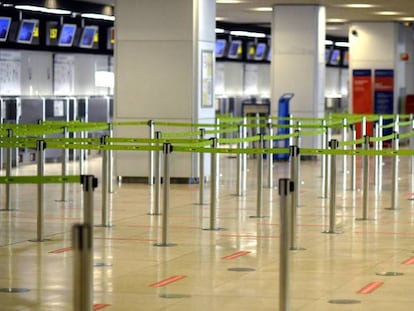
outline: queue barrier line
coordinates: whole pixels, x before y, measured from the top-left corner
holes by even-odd
[[[0,184],[48,184],[71,183],[81,183],[81,175],[69,175],[65,176],[53,175],[48,176],[20,176],[0,177]]]

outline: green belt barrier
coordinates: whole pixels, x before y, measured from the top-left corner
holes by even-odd
[[[217,134],[232,133],[234,132],[235,134],[238,130],[238,129],[233,127],[233,128],[226,129],[220,130],[206,130],[205,133],[208,134]]]
[[[56,176],[22,176],[0,177],[0,184],[45,184],[66,183],[80,183],[80,175]]]
[[[148,125],[148,121],[115,121],[117,122],[113,122],[111,123],[115,126],[137,126]]]
[[[363,138],[361,138],[356,140],[350,141],[339,141],[339,146],[351,146],[359,144],[361,144],[366,140]]]
[[[175,132],[170,133],[162,132],[161,136],[165,138],[182,137],[196,137],[200,135],[199,131],[195,131],[191,132],[179,132],[173,133]]]
[[[389,135],[378,137],[370,137],[370,142],[378,142],[390,140],[394,139],[395,135],[393,134],[389,134]]]

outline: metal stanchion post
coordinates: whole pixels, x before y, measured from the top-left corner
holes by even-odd
[[[37,186],[37,238],[29,241],[34,242],[41,242],[45,241],[44,236],[44,183],[38,183]],[[45,141],[41,140],[36,140],[37,160],[37,176],[40,177],[44,176],[45,156],[45,151],[46,145]]]
[[[157,149],[154,154],[155,156],[155,181],[154,204],[154,208],[152,212],[150,210],[149,215],[161,215],[160,209],[161,201],[161,177],[162,179],[161,172],[161,154],[160,150]],[[160,130],[155,132],[155,137],[157,140],[161,139],[161,134]],[[156,146],[159,146],[158,142]]]
[[[108,199],[108,190],[109,174],[108,170],[109,166],[108,163],[109,159],[108,150],[105,148],[102,153],[102,209],[102,222],[101,226],[104,227],[111,227],[110,218],[109,204]],[[105,146],[106,146],[108,137],[109,136],[105,135],[101,137],[101,144]]]
[[[290,231],[288,227],[290,222],[289,219],[290,214],[289,207],[291,206],[290,201],[290,197],[291,193],[294,189],[294,183],[288,179],[279,179],[279,183],[280,209],[280,230],[279,273],[279,311],[289,311],[289,297],[290,283],[289,276],[290,268],[289,243],[291,239],[290,235]]]
[[[94,189],[97,188],[98,184],[98,180],[92,175],[81,175],[81,183],[83,187],[83,223],[89,225],[93,228],[94,220]]]
[[[65,149],[62,149],[62,158],[61,162],[62,168],[61,174],[62,176],[66,176],[68,173],[68,165],[69,151],[67,148],[63,148]],[[64,202],[66,201],[66,183],[62,183],[61,186],[61,201]],[[63,127],[63,137],[65,140],[69,138],[69,132],[67,126]]]
[[[399,175],[399,163],[398,165],[399,159],[398,153],[399,149],[399,134],[398,132],[394,132],[394,137],[392,141],[393,149],[394,153],[395,153],[392,159],[392,177],[391,184],[392,182],[391,203],[391,207],[386,209],[394,210],[398,210],[399,209],[398,200],[398,187],[399,181],[398,183]]]
[[[237,157],[237,175],[236,179],[237,191],[237,196],[241,196],[244,195],[243,190],[243,154],[238,152]],[[244,138],[243,133],[243,126],[239,124],[238,128],[239,138],[240,140]],[[243,149],[243,143],[241,140],[238,144],[239,149]]]
[[[247,190],[247,169],[248,171],[247,164],[247,153],[243,153],[242,158],[242,168],[243,166],[242,175],[242,193],[245,194]],[[243,137],[246,138],[247,138],[247,117],[244,117],[243,122]],[[242,144],[243,147],[241,148],[246,149],[248,146],[248,142],[244,141]]]
[[[363,160],[363,208],[362,206],[363,213],[362,218],[357,218],[357,220],[369,220],[368,217],[368,204],[369,182],[369,155],[364,155]],[[364,149],[369,152],[370,144],[370,138],[367,134],[364,137]]]
[[[374,179],[375,189],[378,190],[378,163],[379,163],[378,159],[378,155],[376,154],[374,157],[374,173],[373,171]],[[376,152],[379,148],[378,149],[379,142],[378,137],[379,139],[379,129],[378,122],[375,122],[374,125],[374,134],[375,140],[374,145],[374,149]]]
[[[73,310],[80,311],[93,311],[93,279],[92,266],[93,262],[92,227],[88,224],[75,224],[72,228],[72,244],[74,252],[74,286],[73,284],[74,293],[73,304],[74,302]]]
[[[351,170],[350,168],[351,184],[350,189],[351,191],[355,191],[356,189],[356,156],[354,153],[351,157]],[[355,124],[351,124],[350,127],[352,135],[352,141],[355,141],[356,139],[356,129]],[[353,144],[352,146],[352,150],[355,151],[356,151],[356,144]]]
[[[268,187],[271,189],[273,189],[273,172],[274,168],[273,161],[273,153],[269,152],[267,155],[268,165]],[[273,128],[272,123],[270,118],[268,124],[267,122],[268,134],[269,134],[270,138],[267,145],[270,151],[273,147],[273,140],[271,137],[273,137]]]
[[[218,175],[217,164],[218,152],[217,154],[214,149],[211,154],[211,175],[210,180],[211,178],[210,193],[210,216],[209,227],[202,230],[208,230],[212,231],[223,230],[223,228],[216,227],[216,220],[217,198],[217,189],[218,185],[217,180]],[[211,143],[212,141],[211,147],[216,150],[217,146],[217,138],[211,138]]]
[[[300,150],[301,142],[301,137],[300,122],[298,122],[298,129],[294,132],[298,135],[295,137],[295,141],[294,146],[297,146],[298,150],[297,156],[295,158],[296,163],[295,166],[296,166],[295,170],[296,178],[294,182],[295,182],[295,190],[293,195],[295,198],[295,205],[296,207],[300,207],[300,199],[299,195],[301,186],[301,173],[300,169],[301,159],[301,155],[299,151]]]
[[[380,155],[378,157],[378,184],[377,188],[379,192],[382,188],[383,162],[383,157],[384,156]],[[383,117],[381,114],[379,117],[379,137],[383,137]],[[379,146],[378,150],[381,151],[383,150],[383,144],[382,139],[379,143],[378,148]]]
[[[108,191],[109,193],[113,193],[114,192],[113,187],[113,182],[114,178],[113,173],[114,175],[113,166],[113,150],[109,149],[111,150],[108,150]],[[108,123],[108,127],[109,137],[107,138],[113,138],[113,127],[112,123]],[[109,145],[112,145],[111,141],[110,143],[109,141]]]
[[[79,151],[79,167],[80,175],[85,174],[85,149],[83,148],[82,147]],[[82,131],[80,133],[80,138],[83,140],[85,137],[85,133],[86,132]],[[80,143],[83,145],[84,143],[85,142]]]
[[[168,243],[168,226],[169,218],[170,188],[170,155],[173,150],[173,146],[169,143],[163,143],[163,168],[164,172],[163,177],[163,202],[162,225],[162,239],[161,243],[154,244],[154,246],[167,247],[177,245],[172,243]]]
[[[153,185],[154,183],[154,151],[150,150],[152,151],[149,151],[149,170],[148,183],[149,185]],[[149,137],[150,139],[154,139],[154,122],[153,120],[149,120],[147,124],[148,124],[149,128]]]
[[[343,188],[345,191],[346,187],[347,171],[347,156],[344,154],[342,158],[343,160],[342,164],[343,180]],[[348,140],[348,123],[346,118],[343,119],[342,137],[342,141],[345,142]],[[347,147],[344,143],[343,148],[343,150],[347,150]]]
[[[298,164],[299,160],[300,148],[294,144],[293,146],[289,146],[290,164],[290,179],[295,186],[292,192],[291,197],[290,222],[290,250],[304,250],[304,248],[298,246],[297,243],[296,231],[297,223],[298,194],[298,190],[296,186],[299,182],[299,166]]]
[[[329,219],[329,228],[327,231],[323,231],[323,233],[327,233],[332,234],[343,233],[340,231],[336,230],[336,155],[331,153],[330,158],[330,189],[329,204],[330,209],[329,214],[330,212]],[[332,150],[336,150],[339,145],[337,139],[331,139],[328,146]]]
[[[12,157],[13,149],[14,148],[10,147],[6,149],[6,168],[5,166],[6,172],[6,177],[11,177],[12,165]],[[11,185],[10,183],[6,183],[5,188],[5,208],[6,212],[11,210],[11,194],[10,190]],[[11,129],[7,129],[7,135],[8,139],[13,137],[13,130]]]
[[[364,137],[367,133],[367,121],[365,115],[362,119],[361,125],[361,129],[362,137]]]
[[[257,157],[257,184],[256,211],[256,215],[254,216],[250,216],[250,218],[263,218],[262,212],[263,198],[263,153],[258,152]],[[264,136],[263,134],[259,134],[259,143],[258,148],[260,149],[264,148]]]
[[[413,174],[414,172],[414,156],[410,156],[410,173]],[[409,146],[410,150],[413,150],[414,148],[414,135],[411,135],[409,138]],[[413,114],[410,114],[411,128],[410,128],[412,133],[414,130],[414,118]]]
[[[199,205],[204,205],[204,192],[205,182],[204,163],[204,152],[199,152]],[[205,130],[204,128],[200,128],[199,131],[199,136],[202,141],[205,137]]]
[[[323,130],[323,131],[321,135],[321,149],[323,150],[327,148],[326,143],[327,145],[327,131],[326,120],[322,120],[322,124],[321,126]],[[326,177],[325,175],[326,169],[325,167],[327,163],[326,164],[327,155],[323,154],[321,157],[321,170],[322,184],[323,184],[324,181]],[[326,197],[326,194],[322,193],[322,198],[323,197]],[[322,191],[323,193],[324,188],[322,185],[322,187]]]

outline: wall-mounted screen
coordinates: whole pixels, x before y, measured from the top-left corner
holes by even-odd
[[[58,46],[64,46],[68,47],[72,46],[76,32],[77,26],[76,24],[63,24],[60,30],[59,38],[58,42]]]
[[[241,58],[243,50],[242,47],[242,41],[238,40],[235,40],[231,42],[227,56],[228,58],[232,59],[236,59]]]
[[[11,20],[11,18],[9,17],[0,17],[0,42],[3,42],[7,40],[8,33],[10,28]]]
[[[223,57],[224,55],[227,44],[227,41],[224,39],[217,39],[216,41],[216,45],[215,56],[218,57]]]
[[[95,35],[97,34],[98,28],[97,26],[85,26],[83,29],[81,37],[79,44],[80,47],[85,48],[90,48],[93,46],[94,40]]]
[[[329,65],[340,65],[341,59],[341,53],[339,49],[334,49],[331,54],[330,56]]]
[[[259,43],[256,47],[256,49],[254,57],[255,60],[264,60],[267,55],[266,54],[267,47],[266,43]]]
[[[34,31],[36,27],[37,21],[35,20],[22,20],[17,37],[17,41],[18,43],[31,44],[33,37]]]

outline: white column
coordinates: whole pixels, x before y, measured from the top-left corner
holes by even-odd
[[[290,113],[297,117],[321,117],[324,113],[325,62],[325,29],[326,15],[324,7],[312,5],[275,5],[273,9],[272,32],[272,57],[271,66],[272,114],[277,115],[279,97],[285,93],[295,93],[294,97],[290,103]],[[307,138],[303,140],[304,147],[319,147],[319,138]]]
[[[138,1],[116,1],[116,15],[115,74],[116,80],[114,117],[116,121],[145,120],[168,121],[195,123],[214,123],[214,117],[214,59],[215,37],[215,0],[140,0]],[[116,174],[120,176],[143,177],[148,176],[148,152],[118,152],[116,156]],[[171,177],[188,178],[198,177],[197,157],[188,153],[175,153],[171,169]],[[115,135],[119,137],[147,137],[148,129],[144,126],[139,127],[115,127]],[[177,129],[155,127],[161,131],[177,131]],[[208,53],[211,53],[211,69],[209,65]],[[180,131],[190,131],[190,128],[181,128]]]

